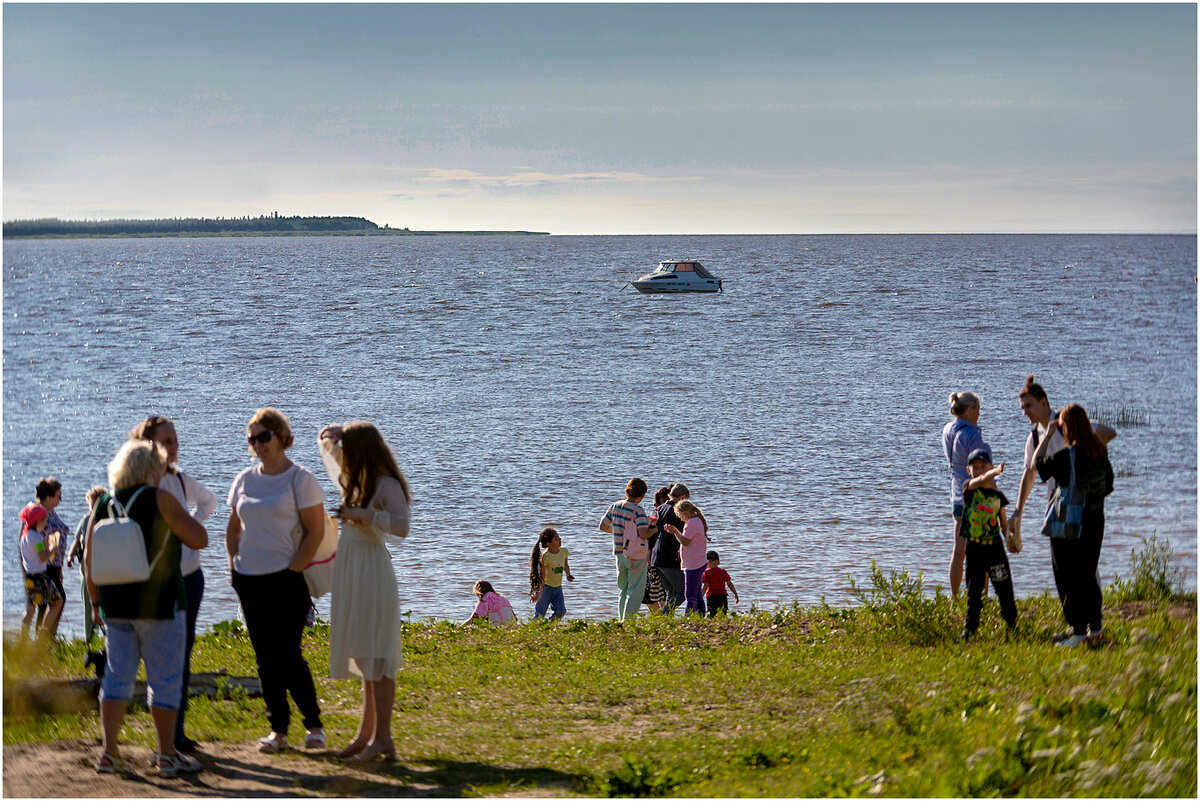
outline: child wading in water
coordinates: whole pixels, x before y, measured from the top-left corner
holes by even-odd
[[[733,593],[736,603],[740,601],[737,591],[728,573],[723,569],[719,567],[720,559],[719,554],[715,551],[709,550],[706,555],[708,568],[702,573],[702,587],[704,591],[708,617],[715,617],[718,611],[728,613],[728,596],[725,585]]]
[[[471,616],[460,625],[466,625],[478,620],[483,620],[493,624],[503,624],[516,622],[516,616],[509,601],[495,591],[490,582],[481,580],[475,583],[473,591],[479,600]]]
[[[1009,501],[996,487],[995,479],[1003,474],[1003,465],[992,468],[990,451],[980,447],[968,455],[968,474],[970,478],[964,485],[963,497],[964,513],[959,522],[958,536],[966,539],[967,614],[965,628],[962,638],[964,642],[970,640],[978,629],[986,582],[990,578],[1001,608],[1001,615],[1010,631],[1015,627],[1017,615],[1012,580],[1004,545],[1009,526],[1003,508]]]
[[[568,562],[568,549],[561,547],[561,539],[555,529],[547,527],[540,533],[538,543],[533,546],[530,564],[530,599],[535,602],[535,618],[543,619],[547,610],[552,609],[552,619],[556,620],[565,616],[566,610],[562,584],[564,573],[568,581],[574,581]],[[545,554],[540,550],[545,547]]]

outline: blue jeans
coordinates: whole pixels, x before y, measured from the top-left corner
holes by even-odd
[[[618,619],[622,621],[636,616],[640,608],[644,594],[649,562],[648,558],[634,561],[622,554],[616,554],[617,582],[620,591],[618,609]]]
[[[108,662],[100,690],[100,700],[129,700],[133,693],[139,662],[144,662],[147,684],[147,705],[154,708],[177,710],[180,702],[186,633],[186,614],[184,610],[177,610],[174,619],[167,620],[106,618]]]
[[[556,587],[543,585],[539,598],[535,605],[535,617],[539,619],[544,618],[546,611],[551,608],[553,609],[552,619],[561,619],[566,613],[565,600],[563,590],[561,586]]]

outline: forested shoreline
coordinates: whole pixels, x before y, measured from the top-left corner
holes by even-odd
[[[417,231],[380,225],[361,217],[274,216],[243,217],[88,220],[65,220],[50,218],[7,221],[3,225],[3,238],[163,237],[216,236],[394,236],[474,235],[489,234],[546,235],[544,232],[516,231]]]

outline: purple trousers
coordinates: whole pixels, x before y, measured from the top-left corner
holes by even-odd
[[[701,588],[703,574],[708,565],[706,564],[692,570],[684,570],[684,592],[686,603],[686,613],[695,612],[703,616],[706,611]]]

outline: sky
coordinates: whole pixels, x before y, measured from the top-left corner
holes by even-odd
[[[426,230],[538,230],[557,234],[1005,232],[1197,232],[1197,34],[1195,5],[783,5],[327,5],[5,4],[3,8],[3,220],[244,216],[257,214],[363,216],[381,225]]]

